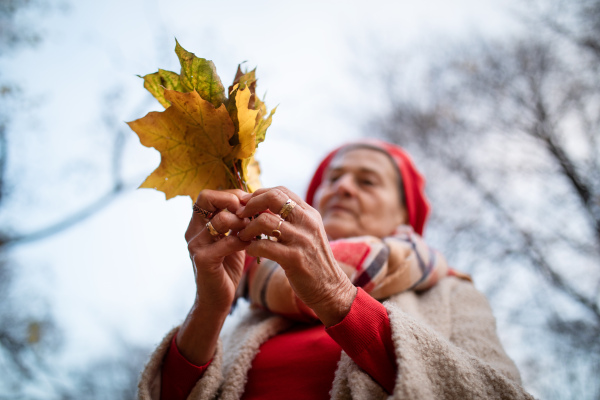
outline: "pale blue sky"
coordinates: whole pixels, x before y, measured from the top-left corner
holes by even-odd
[[[74,1],[66,12],[50,13],[39,21],[46,35],[40,46],[0,61],[3,74],[18,83],[32,102],[16,106],[10,138],[12,147],[9,168],[11,175],[22,177],[28,196],[0,214],[0,223],[18,222],[21,227],[34,230],[80,207],[103,191],[108,181],[96,178],[109,166],[103,155],[111,143],[102,124],[103,101],[108,93],[121,90],[121,99],[112,117],[119,124],[141,117],[148,111],[162,109],[145,91],[136,75],[154,72],[159,68],[178,70],[177,60],[173,50],[175,36],[186,49],[214,61],[225,86],[232,80],[238,62],[246,60],[249,67],[258,66],[258,94],[268,93],[267,106],[279,105],[273,124],[257,154],[263,171],[264,186],[285,185],[303,195],[311,172],[322,155],[333,146],[361,134],[365,122],[374,111],[385,106],[376,79],[377,54],[430,47],[440,38],[455,39],[480,33],[501,35],[514,29],[506,0],[352,1],[307,1],[300,3],[273,1],[134,1]],[[179,198],[165,202],[163,194],[152,190],[133,190],[87,221],[44,242],[20,246],[12,252],[25,276],[39,276],[39,280],[27,280],[28,287],[47,297],[67,335],[67,362],[82,362],[109,352],[116,336],[150,347],[169,329],[183,319],[194,295],[193,276],[183,236],[191,212],[189,199]],[[132,132],[126,147],[126,177],[139,183],[158,165],[159,157],[155,150],[143,147]]]

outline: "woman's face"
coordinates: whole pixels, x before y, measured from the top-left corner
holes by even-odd
[[[316,193],[315,204],[322,217],[325,229],[331,239],[336,239],[355,236],[372,235],[378,237],[384,237],[390,235],[398,225],[406,223],[407,216],[400,197],[398,170],[387,155],[375,150],[362,148],[357,148],[345,152],[333,159],[324,175],[324,179]]]

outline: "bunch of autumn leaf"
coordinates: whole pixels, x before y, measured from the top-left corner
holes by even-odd
[[[157,169],[149,175],[140,187],[157,189],[165,193],[167,199],[180,195],[189,195],[194,202],[201,189],[226,189],[237,188],[251,192],[260,187],[259,178],[260,170],[254,156],[257,147],[265,138],[266,130],[270,126],[275,109],[268,114],[265,104],[255,94],[256,83],[255,70],[243,73],[239,65],[233,84],[226,93],[212,61],[197,57],[176,43],[175,51],[181,64],[181,73],[177,73],[160,69],[155,73],[143,76],[145,88],[165,107],[165,111],[148,113],[145,117],[128,123],[132,130],[136,132],[144,146],[153,147],[161,153],[161,162]]]

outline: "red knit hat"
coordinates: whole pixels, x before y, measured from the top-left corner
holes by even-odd
[[[354,146],[362,144],[378,148],[388,153],[398,167],[401,175],[409,223],[419,235],[423,235],[424,226],[429,212],[430,207],[424,191],[425,179],[416,168],[410,156],[405,150],[398,146],[380,140],[372,139],[366,139],[349,143],[338,148],[328,154],[318,167],[309,185],[306,196],[307,203],[313,206],[315,192],[321,184],[326,169],[338,151],[348,146]]]

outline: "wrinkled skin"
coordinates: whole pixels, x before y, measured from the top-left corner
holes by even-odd
[[[196,278],[197,294],[194,304],[177,336],[177,345],[183,355],[194,364],[203,365],[212,358],[223,322],[229,311],[242,274],[245,254],[271,259],[281,265],[295,293],[319,318],[326,326],[337,324],[346,316],[356,295],[356,289],[337,264],[329,246],[329,239],[366,235],[381,237],[391,234],[397,226],[406,221],[406,212],[401,205],[398,175],[395,167],[385,154],[372,150],[360,148],[347,151],[333,160],[317,193],[316,200],[317,209],[310,206],[297,195],[284,187],[260,189],[251,194],[239,190],[219,191],[204,190],[198,197],[196,204],[207,211],[228,210],[219,212],[210,221],[218,232],[233,231],[228,237],[217,239],[206,230],[208,220],[195,213],[185,234]],[[278,213],[289,198],[298,203],[281,225]],[[272,235],[274,228],[282,231],[279,240],[254,240],[259,234]]]

